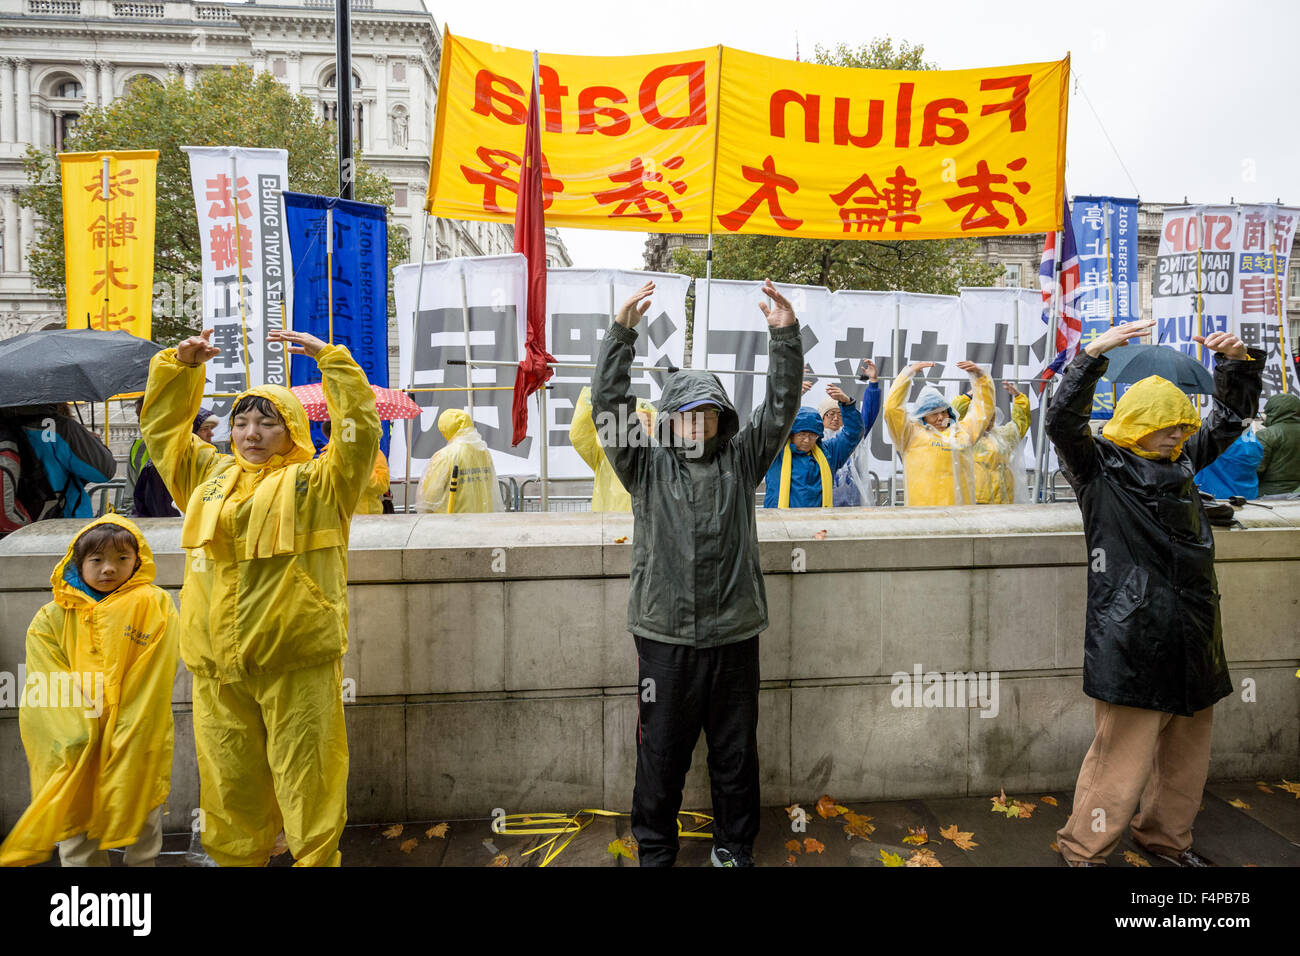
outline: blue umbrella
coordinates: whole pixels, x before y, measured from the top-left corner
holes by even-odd
[[[1113,383],[1135,383],[1152,375],[1166,379],[1188,394],[1215,394],[1213,375],[1193,356],[1168,346],[1139,344],[1121,346],[1108,352],[1109,364],[1105,376]]]
[[[162,347],[124,331],[106,331],[82,329],[54,329],[21,334],[0,342],[0,407],[5,407],[76,401],[102,401],[119,394],[142,390],[147,379],[150,360]]]

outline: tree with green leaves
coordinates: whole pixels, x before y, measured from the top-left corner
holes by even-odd
[[[715,237],[712,276],[721,279],[762,279],[843,289],[900,290],[922,293],[955,294],[961,286],[990,286],[1003,274],[1003,267],[982,262],[976,255],[977,243],[970,239],[926,240],[828,240],[759,235],[724,235]],[[887,36],[854,48],[842,42],[832,49],[817,45],[813,56],[816,63],[848,67],[902,70],[930,70],[938,67],[924,59],[924,47],[903,42],[897,49]],[[674,252],[674,267],[680,272],[697,277],[705,275],[705,255],[680,246]]]
[[[163,85],[146,81],[133,83],[126,95],[105,108],[87,109],[64,145],[67,152],[158,149],[154,289],[172,288],[179,277],[183,288],[195,288],[201,279],[201,249],[188,159],[181,146],[231,146],[287,149],[289,190],[322,195],[338,195],[336,127],[318,118],[308,98],[294,94],[266,73],[255,76],[249,66],[203,71],[193,89],[186,89],[180,76]],[[23,161],[29,182],[19,202],[32,208],[41,223],[30,252],[30,267],[37,286],[61,297],[65,292],[64,243],[59,161],[52,151],[29,147]],[[159,309],[158,302],[171,300],[169,295],[156,300],[152,326],[154,340],[168,345],[197,332],[200,315],[187,315],[179,308]],[[353,198],[390,207],[394,198],[389,180],[357,159]],[[409,243],[395,226],[389,224],[389,263],[406,262]]]

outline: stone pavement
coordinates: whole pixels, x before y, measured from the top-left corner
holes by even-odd
[[[1029,819],[1010,819],[992,812],[989,796],[844,804],[853,812],[870,816],[876,828],[868,842],[845,836],[842,823],[818,817],[813,799],[800,804],[808,811],[807,831],[792,834],[789,815],[781,807],[766,807],[754,855],[759,866],[789,866],[786,840],[812,838],[825,845],[822,853],[797,853],[793,866],[882,866],[881,850],[908,858],[916,849],[901,842],[910,827],[925,826],[930,839],[926,845],[944,867],[1060,866],[1060,857],[1051,847],[1057,830],[1067,818],[1072,795],[1059,791],[1048,793],[1010,793],[1008,798],[1037,804]],[[1196,849],[1220,866],[1300,866],[1300,799],[1267,780],[1274,792],[1263,793],[1253,780],[1210,783],[1196,825]],[[537,866],[542,853],[524,854],[550,837],[493,834],[489,819],[405,822],[400,836],[384,837],[387,826],[349,826],[341,844],[344,866],[489,866],[497,853],[505,853],[509,866]],[[598,817],[553,860],[550,866],[627,866],[636,864],[608,852],[610,842],[630,835],[629,817]],[[684,839],[678,865],[709,866],[710,839]],[[939,829],[953,824],[972,833],[976,847],[966,852],[939,836]],[[1128,832],[1108,862],[1113,866],[1131,866],[1122,856],[1125,850],[1136,851],[1154,867],[1171,865],[1139,851]],[[183,865],[186,837],[175,835],[167,837],[161,865]],[[446,838],[428,837],[425,831],[438,822],[449,822]],[[272,859],[272,865],[290,865],[289,853]],[[535,812],[555,812],[572,808],[534,807]],[[1228,802],[1236,798],[1250,807],[1241,810]],[[1040,801],[1045,795],[1056,798],[1056,807]],[[401,844],[413,838],[419,841],[404,852]]]

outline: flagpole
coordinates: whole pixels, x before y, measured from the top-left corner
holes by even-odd
[[[1048,457],[1045,441],[1045,420],[1053,379],[1049,378],[1043,385],[1039,403],[1039,414],[1036,431],[1036,461],[1034,503],[1041,503],[1045,492],[1044,471]],[[1053,269],[1054,279],[1052,293],[1049,299],[1050,320],[1048,334],[1048,345],[1047,354],[1053,355],[1053,361],[1057,352],[1056,346],[1060,304],[1060,279],[1063,254],[1063,231],[1057,231],[1056,236],[1056,246]]]
[[[420,246],[421,255],[417,280],[416,296],[412,315],[410,357],[411,364],[408,379],[408,390],[414,388],[416,334],[422,289],[423,271],[426,260],[427,235],[429,214],[426,206],[423,221]],[[412,419],[408,418],[405,422],[405,469],[404,492],[404,513],[410,513],[410,472],[412,453],[411,439],[412,427]],[[470,371],[467,365],[467,387],[471,384],[469,379]]]
[[[110,157],[104,156],[102,160],[102,171],[101,194],[104,205],[104,238],[105,260],[104,301],[104,332],[109,330],[108,320],[110,312],[110,294],[112,275],[112,268],[110,256],[111,238],[111,222],[109,208],[111,194],[110,183]],[[104,403],[105,407],[104,424],[104,444],[109,445],[109,404],[107,398]],[[88,329],[92,328],[88,319]]]
[[[717,160],[718,153],[720,118],[720,90],[722,70],[723,45],[718,45],[718,75],[715,87],[715,106],[712,174],[710,186],[710,200],[708,230],[706,252],[706,294],[704,324],[703,355],[707,365],[708,351],[708,340],[711,306],[711,287],[714,239],[714,221],[716,194]]]
[[[333,235],[333,226],[332,207],[326,206],[326,224],[327,282],[328,344],[333,344],[333,310],[332,273]]]
[[[541,428],[540,473],[541,494],[540,507],[544,513],[549,511],[548,450],[548,440],[549,434],[547,416],[546,389],[544,385],[537,390]],[[532,95],[535,99],[540,97],[540,53],[535,49],[533,53],[533,88]],[[542,216],[543,242],[545,235],[544,210]],[[541,109],[538,103],[538,122],[541,123]],[[536,133],[540,142],[540,128]],[[543,315],[544,326],[547,317]],[[520,192],[522,193],[522,175]]]
[[[470,319],[467,289],[467,282],[463,268],[460,272],[460,282],[462,302],[462,314],[464,329],[464,347],[467,381],[466,386],[467,408],[469,414],[472,419],[474,413],[471,352],[470,329]]]
[[[240,241],[239,202],[237,178],[236,156],[233,151],[230,156],[230,193],[234,214],[234,231],[237,273],[237,292],[239,304],[245,383],[245,388],[251,388],[251,374],[248,344],[248,334],[245,310],[242,264],[242,249]]]

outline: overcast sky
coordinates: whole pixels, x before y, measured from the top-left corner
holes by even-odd
[[[814,44],[861,43],[882,35],[924,46],[927,60],[952,69],[1055,60],[1069,52],[1080,86],[1071,85],[1066,179],[1070,194],[1104,194],[1164,202],[1282,201],[1300,204],[1300,110],[1296,106],[1296,48],[1300,33],[1300,6],[1285,0],[1221,2],[1127,0],[1080,3],[983,3],[970,0],[910,0],[904,3],[851,3],[846,0],[704,0],[621,3],[566,1],[546,4],[501,0],[453,5],[427,0],[440,29],[489,42],[553,53],[605,55],[659,52],[721,44],[771,56],[795,58],[795,31],[803,58],[810,59]],[[641,268],[645,234],[565,229],[563,235],[576,265]]]

